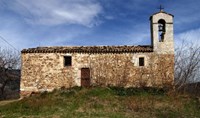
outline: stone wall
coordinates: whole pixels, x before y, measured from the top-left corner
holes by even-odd
[[[158,86],[160,87],[173,84],[174,74],[174,56],[171,54],[157,54],[153,53],[101,53],[97,54],[81,53],[71,53],[67,54],[61,53],[22,53],[22,60],[21,87],[21,94],[28,94],[32,92],[51,91],[54,89],[64,87],[81,86],[81,68],[90,68],[91,74],[91,84],[95,86],[97,85],[102,86],[109,86],[107,85],[116,86],[134,87],[145,86]],[[72,66],[64,67],[64,56],[72,56]],[[139,57],[144,57],[145,61],[145,66],[141,67],[138,63]]]

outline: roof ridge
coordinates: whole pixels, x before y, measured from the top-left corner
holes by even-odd
[[[23,53],[111,53],[115,52],[119,53],[124,52],[152,52],[153,50],[152,46],[148,45],[141,45],[133,46],[135,45],[126,46],[128,45],[118,46],[120,45],[114,46],[107,46],[103,45],[105,46],[58,46],[44,47],[40,47],[24,49],[20,52]]]

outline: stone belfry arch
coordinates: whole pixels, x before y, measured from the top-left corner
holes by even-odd
[[[173,15],[166,12],[165,12],[161,9],[159,12],[155,13],[150,17],[151,33],[151,44],[153,47],[153,51],[160,54],[174,54],[174,47],[173,24]]]

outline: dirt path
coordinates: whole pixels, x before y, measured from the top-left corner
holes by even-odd
[[[0,101],[0,106],[2,106],[13,102],[21,100],[22,99],[17,99],[13,100],[8,100]]]

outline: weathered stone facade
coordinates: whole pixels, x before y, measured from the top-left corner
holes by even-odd
[[[133,87],[148,86],[161,87],[171,85],[173,84],[174,76],[174,58],[173,35],[173,16],[162,11],[161,11],[150,17],[151,22],[152,34],[152,46],[98,46],[82,47],[84,46],[76,47],[43,47],[27,49],[22,50],[22,62],[21,85],[21,94],[29,93],[33,92],[50,91],[54,89],[64,87],[81,86],[82,77],[81,74],[81,68],[88,68],[90,71],[89,79],[90,85],[95,86],[116,86]],[[158,24],[156,24],[156,20],[162,19],[166,20],[166,29],[165,38],[163,42],[159,42],[157,38],[155,38],[158,33]],[[71,57],[71,66],[65,66],[65,56]],[[170,22],[170,26],[167,25],[168,21]],[[142,63],[140,62],[142,59]]]

